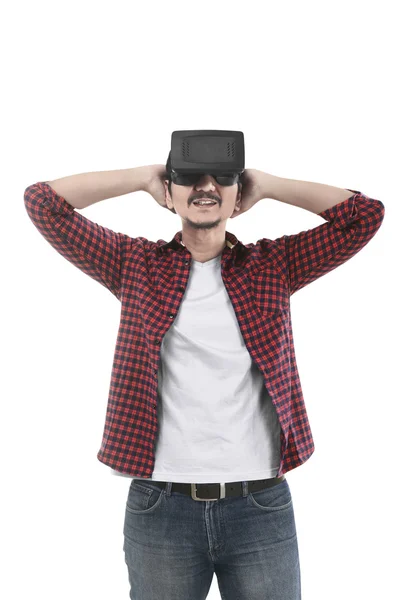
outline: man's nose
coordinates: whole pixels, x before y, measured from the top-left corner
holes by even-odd
[[[196,184],[196,188],[207,189],[210,187],[215,187],[215,184],[212,176],[207,174],[202,175],[199,180]]]

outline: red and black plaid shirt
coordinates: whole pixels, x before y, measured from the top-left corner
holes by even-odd
[[[154,242],[142,237],[133,238],[98,225],[81,214],[45,182],[39,182],[25,188],[24,201],[28,215],[38,230],[57,251],[81,270],[107,288],[122,303],[120,323],[115,350],[102,443],[96,458],[114,469],[134,476],[151,478],[155,460],[155,443],[157,428],[158,369],[161,343],[178,312],[188,282],[192,256],[182,244],[182,231],[177,232],[169,244],[162,240]],[[251,357],[264,376],[265,385],[276,409],[281,427],[281,459],[278,477],[305,462],[314,451],[314,443],[305,406],[294,353],[289,296],[344,263],[361,250],[376,234],[384,217],[385,209],[382,202],[368,197],[355,189],[352,196],[319,214],[326,222],[312,229],[272,240],[266,238],[244,245],[230,232],[226,232],[227,245],[221,255],[221,275],[234,309],[245,344]]]

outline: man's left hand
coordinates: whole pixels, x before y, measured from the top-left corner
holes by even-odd
[[[236,208],[230,218],[234,218],[242,214],[247,211],[262,199],[268,197],[266,189],[267,180],[270,175],[262,171],[255,169],[245,169],[242,175],[242,184],[240,208],[238,211]]]

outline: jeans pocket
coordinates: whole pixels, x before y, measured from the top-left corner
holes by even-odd
[[[290,489],[286,479],[283,480],[283,481],[273,487],[267,488],[254,492],[249,492],[248,497],[251,504],[255,507],[267,512],[272,512],[281,511],[292,507],[292,498]]]
[[[126,510],[131,513],[137,514],[154,512],[160,504],[165,493],[165,489],[163,489],[150,482],[148,483],[142,480],[138,481],[132,480],[129,490],[126,505]]]

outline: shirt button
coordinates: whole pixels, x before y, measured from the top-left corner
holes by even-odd
[[[183,286],[181,286],[179,287],[180,291],[184,291],[185,289],[185,287]]]
[[[172,319],[174,318],[174,315],[173,314],[169,314],[169,318]]]

